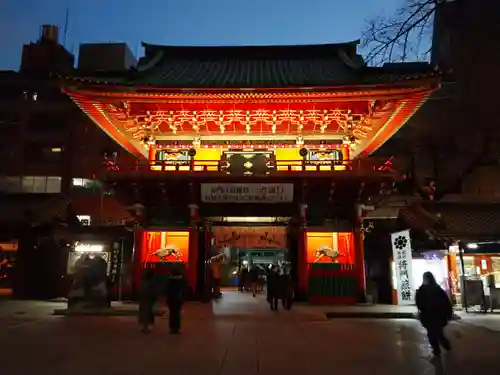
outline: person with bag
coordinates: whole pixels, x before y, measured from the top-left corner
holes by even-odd
[[[142,327],[141,332],[146,334],[151,332],[154,325],[155,319],[155,306],[157,299],[157,290],[154,275],[153,269],[146,269],[143,274],[139,292],[139,308],[138,317],[139,323]]]
[[[453,316],[453,309],[449,298],[445,291],[437,284],[435,278],[431,272],[425,272],[423,275],[423,283],[416,293],[416,303],[419,313],[420,322],[427,331],[429,343],[431,345],[434,356],[439,357],[441,354],[441,347],[448,351],[451,350],[451,345],[449,340],[444,333],[444,329]]]

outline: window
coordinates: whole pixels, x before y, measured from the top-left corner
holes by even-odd
[[[475,265],[474,258],[474,256],[463,256],[464,266],[465,272],[464,272],[467,277],[473,276],[479,274],[479,270],[478,269]],[[457,268],[459,275],[463,275],[461,261],[457,257]]]
[[[85,188],[90,187],[93,181],[89,179],[81,178],[73,178],[72,181],[72,186],[75,187],[81,187]]]
[[[0,178],[0,191],[10,193],[18,193],[22,191],[21,184],[21,178],[18,176],[11,177],[9,176],[5,176]]]
[[[62,178],[55,176],[23,176],[21,182],[22,192],[27,193],[61,193],[61,186]]]
[[[51,177],[47,177],[46,191],[44,192],[49,193],[60,193],[61,191],[62,178],[61,177],[49,176]]]
[[[87,194],[100,194],[111,195],[111,192],[104,187],[100,181],[96,180],[89,179],[83,178],[72,178],[72,187],[82,193]]]
[[[47,179],[46,177],[42,177],[36,176],[37,177],[32,177],[33,181],[33,193],[45,193],[47,189]]]
[[[86,226],[90,226],[91,224],[91,216],[89,215],[77,215],[77,219],[79,220],[82,225]]]
[[[63,156],[63,149],[62,145],[58,144],[44,144],[33,142],[29,142],[24,149],[26,160],[33,163],[57,163],[61,161]]]
[[[491,259],[492,265],[492,269],[493,273],[495,276],[495,286],[496,288],[500,288],[500,257],[494,256],[492,256]]]
[[[34,177],[32,176],[26,176],[22,178],[22,191],[25,192],[33,192],[34,188],[33,189],[34,183]]]

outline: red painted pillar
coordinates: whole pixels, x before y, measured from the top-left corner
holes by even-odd
[[[142,247],[144,243],[145,232],[141,229],[135,229],[134,233],[134,237],[133,260],[132,258],[133,264],[133,269],[132,273],[133,278],[132,282],[133,294],[138,295],[143,269],[142,251]]]
[[[149,145],[149,153],[148,157],[150,162],[153,162],[155,159],[155,150],[153,145]]]
[[[360,224],[357,224],[355,230],[354,235],[355,257],[355,270],[356,282],[357,286],[358,298],[363,299],[366,297],[366,276],[365,267],[364,244],[364,236]]]

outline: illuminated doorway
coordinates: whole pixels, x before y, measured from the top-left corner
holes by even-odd
[[[289,266],[289,259],[287,247],[286,230],[285,226],[255,226],[255,222],[248,222],[245,227],[241,222],[236,225],[226,226],[217,226],[213,227],[213,237],[212,256],[216,256],[221,253],[225,254],[224,262],[220,265],[220,282],[223,287],[238,286],[238,279],[243,269],[249,270],[254,269],[259,272],[260,278],[264,280],[267,269],[272,265],[278,266],[282,269]]]

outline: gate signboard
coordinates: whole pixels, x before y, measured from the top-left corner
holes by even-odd
[[[201,185],[201,200],[205,203],[266,203],[270,204],[277,203],[289,203],[293,202],[293,183],[206,183]]]

